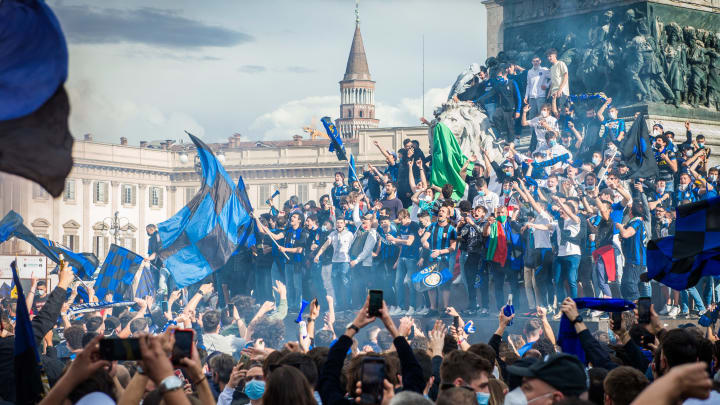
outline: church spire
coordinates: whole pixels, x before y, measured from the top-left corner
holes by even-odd
[[[358,2],[356,0],[355,16],[356,26],[343,80],[371,80],[362,37],[360,30],[360,22]]]

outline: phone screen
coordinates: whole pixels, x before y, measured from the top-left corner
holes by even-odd
[[[116,360],[121,361],[141,360],[142,358],[138,338],[129,338],[125,339],[117,338],[105,338],[100,341],[100,355],[102,359],[112,361]]]
[[[612,312],[611,314],[613,325],[613,329],[614,331],[618,331],[622,329],[622,312]]]
[[[175,343],[173,348],[172,359],[173,364],[179,364],[179,361],[183,358],[187,358],[191,357],[194,331],[190,329],[177,329],[174,331]]]
[[[362,391],[361,402],[365,404],[379,404],[382,402],[383,394],[383,381],[385,377],[384,370],[385,363],[383,358],[378,357],[368,357],[363,360],[362,371]]]
[[[161,308],[164,313],[167,312],[168,312],[168,302],[166,301],[161,301],[160,304],[161,304]]]
[[[383,304],[383,290],[369,290],[369,316],[380,316],[380,310]]]
[[[650,324],[650,313],[651,299],[648,297],[640,297],[637,304],[638,312],[638,322],[641,324]]]

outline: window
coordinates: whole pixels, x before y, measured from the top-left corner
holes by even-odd
[[[32,187],[32,193],[33,199],[47,199],[49,195],[41,186],[33,182]]]
[[[297,187],[297,197],[298,197],[301,204],[302,204],[306,203],[309,199],[309,185],[307,184],[298,184]]]
[[[135,251],[136,238],[129,236],[127,236],[122,238],[118,241],[118,244],[127,249],[133,251]]]
[[[122,185],[121,198],[122,204],[127,205],[136,205],[136,191],[135,186],[131,185]]]
[[[93,237],[93,252],[98,258],[104,257],[107,253],[109,242],[107,237],[101,235],[97,235]]]
[[[66,180],[65,188],[63,194],[63,199],[66,201],[75,201],[76,197],[76,184],[75,180],[71,179]]]
[[[362,119],[363,115],[363,111],[359,111],[359,117],[361,117]]]
[[[150,207],[156,207],[160,208],[163,204],[163,189],[160,187],[149,187],[149,201]]]
[[[349,111],[348,109],[348,114],[349,118],[352,118],[353,116],[353,112],[351,108]]]
[[[79,248],[79,236],[77,235],[67,234],[63,236],[63,245],[69,249],[73,251],[77,251]]]
[[[271,195],[271,185],[265,184],[259,186],[259,190],[258,197],[260,201],[259,202],[258,206],[262,207],[266,207],[270,206],[266,203],[266,201]]]
[[[108,190],[109,186],[107,182],[98,181],[94,183],[93,194],[93,201],[96,203],[107,203],[109,195]]]
[[[195,187],[186,187],[185,190],[185,202],[186,204],[190,202],[195,195],[197,191]]]

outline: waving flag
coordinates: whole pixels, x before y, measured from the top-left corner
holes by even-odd
[[[72,146],[73,140],[68,128],[69,102],[63,85],[68,74],[68,53],[63,33],[56,18],[44,0],[4,0],[0,5],[0,90],[0,170],[24,177],[38,183],[54,197],[58,197],[64,189],[65,179],[72,167]]]
[[[137,272],[141,267],[143,261],[143,257],[125,248],[112,244],[98,274],[98,277],[95,283],[95,294],[99,300],[105,300],[108,293],[112,294],[114,301],[130,300],[136,295],[143,297],[148,295],[152,295],[153,287],[149,285],[141,288],[146,288],[145,295],[133,294],[132,287]],[[138,289],[139,291],[142,284],[139,284]]]
[[[321,120],[325,128],[327,134],[331,142],[329,148],[330,152],[335,152],[337,156],[338,160],[348,160],[347,157],[346,151],[341,138],[338,132],[337,128],[332,122],[331,117],[323,117]]]
[[[348,166],[348,184],[352,185],[351,184],[355,181],[359,181],[358,180],[355,163],[354,155],[351,154]]]
[[[92,280],[94,274],[99,264],[99,261],[95,255],[91,253],[76,253],[64,246],[56,242],[40,237],[38,237],[39,240],[57,254],[58,258],[60,254],[62,254],[77,276],[83,280]]]
[[[242,246],[249,247],[255,245],[257,238],[257,232],[256,219],[252,218],[247,224],[241,226],[238,233],[239,239],[238,245]],[[253,207],[247,194],[247,190],[242,176],[240,176],[237,183],[238,193],[242,207],[247,213],[253,213]]]
[[[188,204],[172,217],[158,225],[158,230],[162,244],[159,255],[180,288],[195,283],[225,265],[237,247],[240,241],[240,234],[253,220],[244,207],[240,190],[206,144],[196,137],[188,133],[196,147],[202,168],[202,185],[198,192]]]
[[[452,270],[446,267],[444,268],[439,268],[440,262],[436,262],[412,275],[411,280],[417,292],[423,292],[439,286],[446,283],[451,280],[452,280],[453,276]]]
[[[641,114],[634,122],[632,126],[626,135],[620,147],[622,159],[627,165],[630,170],[630,178],[647,178],[657,176],[659,169],[652,150],[645,116]]]
[[[18,294],[17,299],[14,350],[14,365],[16,388],[16,404],[33,404],[39,402],[43,394],[49,392],[49,387],[37,349],[37,345],[23,291],[17,272],[15,261],[11,265],[14,283]]]
[[[452,198],[457,201],[463,197],[467,185],[464,179],[460,175],[460,170],[467,159],[462,153],[454,134],[444,123],[440,122],[435,125],[433,132],[433,153],[431,175],[429,181],[435,186],[442,187],[446,184],[451,184],[454,189]],[[472,171],[472,165],[467,169]]]
[[[23,224],[23,220],[21,216],[12,210],[0,221],[0,243],[4,242],[13,236],[28,243],[41,253],[57,263],[59,263],[59,256],[49,246],[36,236]]]
[[[701,277],[709,275],[720,275],[720,196],[710,199],[682,205],[677,207],[676,216],[675,235],[649,241],[647,248],[647,278],[656,280],[676,290],[684,290],[696,285]]]

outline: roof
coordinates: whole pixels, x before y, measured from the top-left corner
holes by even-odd
[[[343,80],[366,80],[370,81],[371,79],[362,37],[360,30],[359,24],[356,24],[356,28],[354,34],[352,44],[348,58],[346,69]]]

